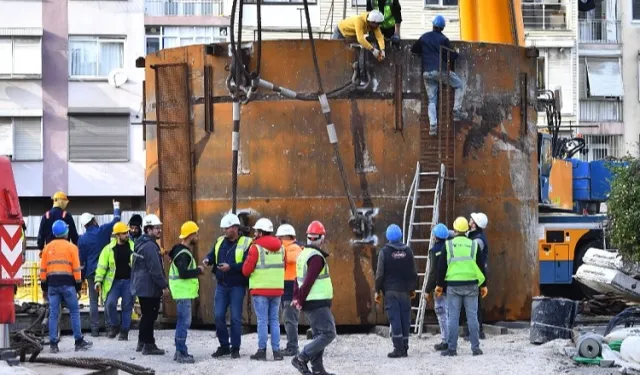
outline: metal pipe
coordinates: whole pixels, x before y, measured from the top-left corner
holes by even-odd
[[[240,102],[237,100],[233,102],[233,108],[232,112],[233,118],[232,149],[233,156],[232,165],[232,213],[236,214],[237,202],[237,187],[238,159],[240,136],[239,132],[240,128]]]
[[[0,327],[0,348],[8,348],[10,347],[9,334],[9,329],[10,329],[8,324],[1,324]]]

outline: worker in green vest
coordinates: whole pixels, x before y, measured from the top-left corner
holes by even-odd
[[[447,350],[440,352],[444,356],[457,356],[457,344],[459,329],[459,319],[462,306],[464,306],[466,312],[467,324],[469,328],[472,353],[474,356],[483,354],[480,348],[479,333],[479,325],[477,317],[478,301],[478,292],[483,299],[488,293],[484,271],[484,264],[483,257],[478,254],[479,250],[476,242],[466,237],[465,233],[470,229],[467,219],[463,217],[457,217],[452,225],[456,236],[445,243],[446,256],[441,256],[439,260],[435,292],[436,297],[440,297],[446,288],[448,319],[448,335]]]
[[[326,371],[323,365],[323,356],[325,348],[335,339],[336,335],[335,321],[331,311],[333,290],[327,258],[330,255],[321,249],[325,242],[326,231],[324,225],[318,221],[312,221],[307,229],[307,242],[297,259],[296,276],[297,282],[294,286],[294,298],[291,304],[303,312],[311,327],[313,340],[305,346],[299,354],[293,357],[291,364],[303,375],[313,374],[318,375],[333,375]],[[312,372],[308,368],[309,363],[311,364]]]
[[[198,234],[199,228],[195,222],[191,221],[187,221],[181,226],[180,239],[180,243],[174,246],[169,253],[171,259],[171,263],[169,273],[169,287],[172,298],[176,301],[177,318],[176,322],[175,339],[176,350],[173,360],[179,363],[195,363],[194,357],[188,353],[188,349],[186,345],[187,334],[191,324],[192,318],[192,301],[199,296],[199,282],[198,277],[204,272],[204,265],[198,265],[192,254],[192,250],[198,239]]]
[[[399,0],[366,0],[366,10],[369,11],[376,9],[380,11],[384,16],[384,20],[380,25],[380,29],[383,35],[387,39],[391,39],[392,43],[397,43],[400,39],[400,26],[402,22],[401,7]]]

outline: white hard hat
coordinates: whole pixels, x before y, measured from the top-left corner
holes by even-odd
[[[488,220],[487,216],[483,213],[471,213],[471,218],[477,226],[481,228],[481,229],[485,229],[486,228],[488,224]]]
[[[384,21],[384,17],[382,13],[380,11],[376,10],[372,10],[369,14],[366,21],[378,23],[382,23]]]
[[[153,226],[163,225],[162,224],[162,223],[158,217],[156,215],[152,214],[147,214],[143,219],[142,227]]]
[[[266,232],[273,232],[273,224],[269,219],[265,218],[260,218],[256,223],[252,229],[259,230]]]
[[[83,213],[80,218],[80,222],[82,226],[86,226],[87,225],[94,219],[94,215],[90,213]]]
[[[220,225],[221,228],[224,229],[234,226],[238,226],[240,225],[240,221],[236,214],[231,213],[227,213],[222,219]]]
[[[296,235],[295,230],[293,226],[289,224],[283,224],[278,227],[276,234],[276,236],[291,236],[295,237]]]

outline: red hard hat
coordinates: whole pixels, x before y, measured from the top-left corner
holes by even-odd
[[[312,221],[309,225],[307,229],[307,234],[325,235],[326,231],[324,225],[319,221]]]

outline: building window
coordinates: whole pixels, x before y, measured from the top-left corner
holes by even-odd
[[[261,3],[267,5],[273,5],[292,4],[304,4],[303,0],[261,0]],[[256,0],[245,0],[246,5],[247,4],[256,4]],[[308,4],[317,4],[317,0],[308,0]]]
[[[146,26],[146,54],[154,53],[162,49],[197,44],[207,44],[217,42],[225,42],[227,39],[227,27],[220,27],[188,26],[179,27],[157,26]]]
[[[88,77],[107,78],[110,72],[115,69],[123,68],[124,64],[124,38],[93,37],[91,36],[73,36],[69,38],[69,73],[70,77]]]
[[[0,37],[0,77],[7,78],[32,78],[41,76],[42,66],[41,37]]]
[[[624,94],[621,70],[621,63],[619,58],[586,57],[581,61],[584,65],[586,75],[580,79],[583,81],[583,88],[587,97],[622,97]]]
[[[617,135],[589,134],[583,136],[586,146],[586,151],[584,154],[580,153],[580,158],[585,161],[603,160],[609,158],[620,158],[623,154],[623,135]]]
[[[0,118],[0,155],[9,156],[15,161],[35,161],[42,160],[42,121],[40,117],[22,117],[6,118]]]
[[[120,114],[116,115],[86,115],[71,115],[69,119],[70,126],[69,143],[69,161],[129,161],[129,131],[130,129],[129,116]]]
[[[366,8],[366,6],[367,0],[351,0],[351,6],[354,7],[359,7],[357,8],[363,7],[361,8]]]
[[[563,2],[556,0],[522,0],[522,16],[525,29],[540,30],[566,30],[568,26],[567,23],[567,11],[566,6]]]
[[[635,20],[640,21],[640,0],[632,0],[632,16],[633,20]]]
[[[458,0],[425,0],[425,5],[428,6],[458,6]]]
[[[145,0],[144,3],[146,16],[214,16],[223,15],[224,3],[222,0],[189,0],[185,1],[165,0]]]

